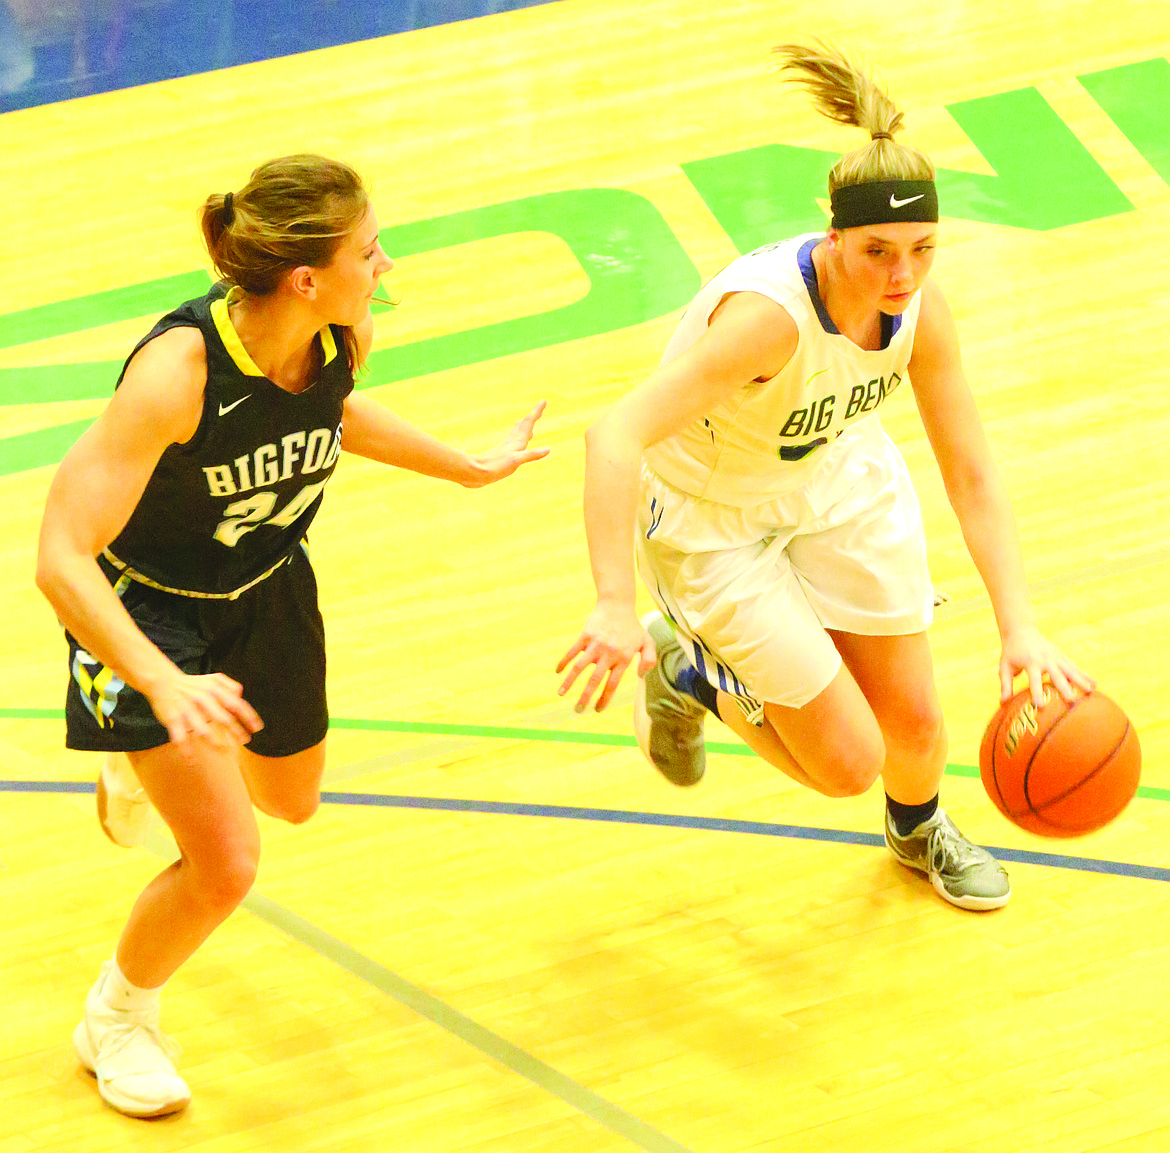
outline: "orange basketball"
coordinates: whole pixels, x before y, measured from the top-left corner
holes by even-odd
[[[1073,837],[1101,828],[1119,815],[1135,794],[1139,782],[1141,756],[1138,735],[1124,712],[1107,696],[1095,690],[1067,703],[1051,685],[1045,685],[1045,703],[1037,710],[1026,688],[1000,707],[986,729],[980,748],[980,774],[986,791],[998,809],[1017,826],[1047,837]]]

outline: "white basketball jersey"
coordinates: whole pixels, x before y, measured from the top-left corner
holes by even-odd
[[[887,396],[906,382],[921,294],[917,292],[901,316],[883,320],[884,349],[865,351],[836,330],[816,292],[811,252],[824,234],[809,234],[758,249],[735,260],[701,289],[680,321],[661,362],[670,362],[700,338],[719,302],[731,292],[752,291],[774,300],[790,314],[798,329],[798,345],[789,363],[772,380],[745,385],[703,418],[645,450],[645,462],[669,484],[693,496],[739,507],[758,505],[796,490],[815,474],[830,445],[860,421],[871,419]]]

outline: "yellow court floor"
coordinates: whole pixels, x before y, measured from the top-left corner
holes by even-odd
[[[1167,549],[1170,306],[1170,22],[1158,0],[913,0],[900,4],[561,0],[547,5],[0,115],[0,551],[0,679],[0,1017],[0,1153],[140,1151],[616,1151],[916,1153],[1157,1153],[1170,1147],[1170,706],[1170,553]],[[1077,841],[1043,841],[1004,822],[973,775],[980,735],[997,702],[997,633],[907,390],[885,406],[925,507],[934,579],[947,598],[930,633],[952,746],[942,800],[966,834],[1000,851],[1013,875],[1012,903],[984,916],[952,910],[880,848],[881,793],[835,802],[798,788],[712,723],[708,777],[693,791],[671,790],[633,748],[628,682],[609,711],[578,717],[556,691],[555,666],[593,603],[580,513],[584,428],[656,364],[680,311],[703,280],[753,245],[823,225],[827,157],[861,143],[772,73],[770,47],[820,34],[871,60],[906,113],[906,137],[937,162],[944,220],[935,272],[958,319],[968,374],[1013,495],[1041,626],[1129,712],[1144,745],[1142,790],[1113,826]],[[194,213],[208,192],[238,188],[258,161],[297,150],[338,154],[371,179],[398,308],[380,312],[368,388],[403,417],[448,440],[486,448],[540,397],[549,402],[535,438],[553,452],[497,487],[471,492],[355,459],[343,459],[311,538],[331,650],[328,803],[302,828],[263,819],[264,853],[256,891],[168,985],[162,1024],[180,1040],[194,1104],[168,1120],[136,1123],[103,1107],[69,1044],[85,993],[136,896],[170,851],[161,833],[149,851],[116,850],[93,820],[94,758],[62,750],[66,646],[32,579],[38,518],[54,465],[107,397],[121,359],[158,314],[208,283]]]

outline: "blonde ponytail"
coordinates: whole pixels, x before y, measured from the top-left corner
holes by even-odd
[[[850,185],[893,180],[930,181],[935,177],[934,167],[925,155],[894,140],[894,134],[902,128],[903,115],[882,87],[840,50],[818,41],[814,46],[787,43],[773,49],[781,59],[780,71],[795,73],[784,78],[804,85],[810,92],[819,110],[833,121],[863,129],[871,137],[868,144],[841,157],[829,174],[829,193]]]

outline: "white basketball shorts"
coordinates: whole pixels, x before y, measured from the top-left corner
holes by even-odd
[[[924,631],[932,620],[934,599],[919,503],[902,456],[875,418],[851,427],[826,450],[821,469],[800,488],[764,504],[744,509],[700,499],[674,488],[643,464],[636,547],[641,576],[662,611],[675,623],[687,655],[711,684],[733,696],[751,722],[762,725],[764,701],[799,708],[825,690],[842,665],[829,630],[868,635],[904,635]]]

